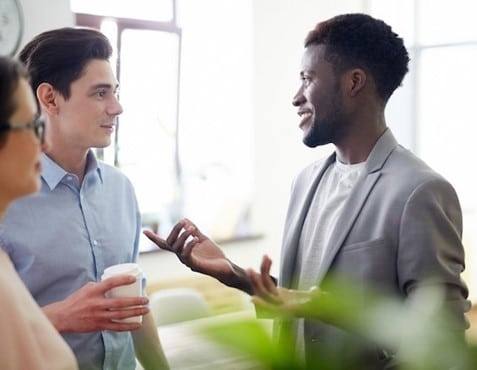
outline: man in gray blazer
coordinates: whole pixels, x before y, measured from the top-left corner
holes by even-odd
[[[449,306],[454,308],[455,315],[465,329],[464,312],[468,309],[467,288],[460,277],[464,267],[464,250],[461,242],[462,216],[458,198],[452,186],[413,154],[398,144],[386,124],[384,114],[387,101],[407,73],[409,57],[402,40],[386,23],[363,14],[345,14],[318,24],[307,36],[300,75],[303,82],[292,102],[298,109],[304,144],[311,147],[333,143],[337,149],[328,159],[310,165],[301,172],[294,182],[285,226],[278,286],[289,289],[307,290],[322,283],[327,276],[334,274],[353,279],[356,283],[382,290],[404,300],[411,296],[426,277],[433,276],[433,282],[444,289]],[[152,233],[145,234],[160,247],[176,253],[181,261],[193,270],[213,276],[227,285],[241,289],[251,294],[274,295],[274,280],[269,276],[271,261],[264,257],[260,274],[245,271],[226,258],[217,245],[204,235],[188,220],[181,220],[165,241]],[[327,346],[343,334],[339,329],[306,318],[292,322],[291,329],[295,336],[298,350],[309,359],[319,346]],[[383,369],[390,358],[383,352],[375,351],[374,355],[366,352],[363,369]]]

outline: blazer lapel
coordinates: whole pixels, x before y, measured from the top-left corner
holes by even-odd
[[[320,282],[328,270],[334,258],[342,246],[362,208],[369,196],[374,186],[381,175],[381,170],[386,160],[398,144],[388,128],[378,140],[376,144],[368,157],[365,172],[358,181],[348,198],[339,217],[332,233],[328,247],[322,264],[317,276],[317,283]]]
[[[323,175],[328,166],[335,161],[335,152],[323,162],[315,167],[309,176],[297,183],[294,190],[288,211],[287,221],[285,225],[282,247],[281,265],[279,277],[279,286],[291,287],[293,283],[293,279],[298,248],[303,224],[312,200]]]
[[[328,270],[334,258],[343,244],[350,230],[361,210],[363,205],[377,180],[380,176],[380,172],[369,174],[367,174],[358,181],[345,204],[332,233],[328,247],[325,254],[323,262],[320,269],[317,281],[321,281],[323,277]]]

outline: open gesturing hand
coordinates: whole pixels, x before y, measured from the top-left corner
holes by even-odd
[[[156,234],[150,231],[144,231],[144,234],[160,248],[175,253],[181,262],[194,271],[209,275],[222,281],[226,281],[229,275],[233,273],[234,269],[234,265],[228,260],[218,245],[205,235],[188,219],[182,219],[173,228],[166,240],[163,239]]]
[[[264,256],[261,265],[260,274],[251,269],[247,269],[247,274],[251,282],[254,292],[252,301],[258,309],[270,315],[280,316],[301,317],[309,315],[310,302],[319,295],[319,291],[315,287],[308,291],[302,291],[277,287],[270,274],[270,270],[272,262],[268,256]]]

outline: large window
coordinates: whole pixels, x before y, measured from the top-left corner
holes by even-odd
[[[110,39],[115,49],[113,61],[117,66],[117,73],[120,84],[120,98],[124,111],[120,117],[114,145],[97,153],[106,161],[119,167],[134,183],[143,217],[145,227],[151,227],[165,236],[180,217],[189,217],[214,238],[224,240],[246,237],[250,235],[249,212],[252,195],[252,169],[251,32],[251,2],[240,0],[215,0],[109,1],[72,0],[72,7],[77,16],[77,24],[101,29]],[[142,249],[146,251],[149,247],[147,240],[142,240]]]
[[[473,0],[456,0],[451,2],[446,0],[370,0],[370,13],[389,22],[404,39],[411,53],[412,63],[412,72],[406,79],[402,88],[390,102],[391,106],[387,113],[388,123],[401,135],[400,139],[404,142],[432,167],[446,177],[455,187],[460,199],[463,210],[464,222],[464,243],[467,263],[466,280],[477,284],[477,267],[475,251],[477,244],[477,198],[475,194],[475,184],[477,177],[474,170],[475,142],[477,135],[477,123],[473,111],[477,95],[473,87],[477,85],[477,76],[474,72],[477,61],[477,27],[472,26],[477,9],[477,3]]]

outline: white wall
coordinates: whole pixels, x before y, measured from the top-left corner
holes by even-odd
[[[296,111],[291,102],[299,83],[299,69],[304,37],[317,23],[340,13],[362,11],[364,6],[361,1],[351,0],[338,2],[310,0],[293,1],[289,0],[258,0],[253,2],[254,8],[254,105],[255,179],[255,200],[252,215],[255,228],[266,236],[261,240],[224,245],[224,251],[230,259],[244,267],[258,268],[263,254],[269,254],[274,261],[273,270],[276,274],[279,261],[281,238],[291,183],[297,172],[307,164],[329,152],[330,148],[308,149],[302,144]],[[195,274],[177,263],[175,256],[166,253],[156,253],[140,256],[140,262],[150,280],[180,277]]]
[[[297,128],[298,120],[295,108],[290,104],[299,82],[298,76],[300,59],[303,49],[303,40],[308,31],[318,22],[340,13],[366,11],[367,0],[343,0],[338,2],[322,0],[254,0],[253,4],[254,64],[253,68],[254,88],[253,100],[254,104],[255,180],[255,199],[252,217],[256,230],[264,234],[264,239],[248,242],[236,243],[224,246],[224,250],[229,257],[241,266],[258,268],[262,254],[268,253],[275,262],[273,269],[275,273],[279,262],[281,236],[291,182],[296,173],[305,165],[328,152],[331,148],[309,149],[301,143],[301,131]],[[69,6],[69,0],[20,0],[23,8],[25,24],[22,46],[35,35],[45,30],[74,24],[74,18]],[[179,263],[173,255],[163,252],[141,255],[139,260],[150,281],[178,278],[195,274]],[[467,219],[466,224],[472,225],[475,221]],[[468,276],[469,280],[477,281],[475,276]],[[399,137],[399,128],[393,128]],[[406,142],[406,137],[399,139]]]
[[[317,23],[340,13],[360,11],[360,1],[343,1],[337,2],[309,0],[296,2],[287,0],[261,0],[255,2],[255,43],[254,47],[255,59],[254,92],[255,114],[256,186],[256,203],[254,215],[258,226],[267,236],[261,251],[256,254],[268,252],[278,266],[283,221],[285,217],[291,183],[297,172],[307,164],[329,152],[331,148],[308,149],[302,142],[302,133],[298,126],[297,109],[290,104],[299,86],[300,63],[303,50],[303,42],[306,35]]]
[[[20,49],[37,34],[50,29],[74,25],[74,18],[70,8],[69,0],[20,0],[24,17],[24,31],[21,42]]]
[[[310,162],[329,153],[330,147],[310,150],[302,144],[296,111],[291,102],[299,83],[298,74],[304,39],[307,33],[316,23],[340,13],[363,11],[366,5],[366,0],[343,0],[338,2],[322,0],[257,0],[253,2],[254,22],[254,68],[254,100],[255,184],[255,201],[252,215],[254,224],[257,231],[264,234],[264,239],[224,245],[224,253],[241,266],[258,268],[263,254],[268,253],[275,262],[273,268],[275,274],[279,261],[281,236],[288,200],[289,191],[292,179],[300,169]],[[49,29],[74,24],[74,17],[70,10],[68,0],[20,0],[22,5],[25,18],[25,30],[22,45],[39,32]],[[195,274],[179,263],[173,255],[163,252],[141,255],[139,261],[150,281],[178,278]]]

